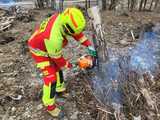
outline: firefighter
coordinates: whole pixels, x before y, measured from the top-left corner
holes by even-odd
[[[72,64],[68,61],[64,59],[62,52],[62,48],[63,48],[67,45],[68,41],[65,36],[72,36],[75,40],[79,42],[83,45],[86,46],[89,52],[92,56],[95,56],[96,52],[92,46],[92,44],[82,32],[84,30],[86,22],[83,13],[78,8],[72,7],[71,8],[67,8],[61,13],[57,13],[48,18],[45,19],[35,31],[28,41],[29,50],[30,50],[32,57],[35,61],[36,62],[36,66],[40,69],[43,74],[43,79],[44,83],[43,88],[43,93],[42,100],[47,109],[47,110],[52,116],[57,117],[58,117],[61,112],[61,111],[55,103],[55,97],[56,93],[62,93],[66,91],[66,89],[64,85],[63,74],[62,70],[65,69],[70,69],[72,68]]]

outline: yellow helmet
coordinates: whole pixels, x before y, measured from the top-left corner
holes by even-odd
[[[80,34],[78,33],[82,32],[85,27],[86,22],[83,14],[79,9],[75,8],[67,8],[61,15],[62,24],[65,30],[65,32],[69,33],[71,35],[76,34]]]

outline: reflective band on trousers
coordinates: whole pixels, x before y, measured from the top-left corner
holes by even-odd
[[[49,56],[48,53],[38,49],[37,48],[33,48],[29,46],[29,48],[31,52],[32,53],[36,55],[36,56],[40,56],[47,57]]]
[[[37,67],[43,69],[45,68],[43,67],[46,67],[50,65],[50,62],[49,61],[45,61],[43,62],[37,63]]]

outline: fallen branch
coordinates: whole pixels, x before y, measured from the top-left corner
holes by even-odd
[[[136,39],[135,36],[133,32],[133,30],[130,31],[132,36],[133,41],[137,40]]]
[[[12,23],[13,24],[15,17],[16,16],[10,16],[10,17],[3,15],[0,19],[0,32],[5,30],[10,27],[11,27]]]
[[[99,106],[97,104],[97,109],[104,112],[108,114],[114,115],[114,113],[112,113]]]

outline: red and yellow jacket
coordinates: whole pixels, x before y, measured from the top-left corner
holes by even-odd
[[[63,29],[61,23],[61,16],[60,14],[56,14],[46,19],[42,22],[37,30],[36,30],[28,41],[28,43],[30,50],[34,55],[38,56],[42,56],[51,58],[56,64],[59,68],[61,68],[65,66],[67,62],[64,58],[62,52],[62,48],[67,44],[68,40],[66,39],[66,35],[63,31]],[[83,33],[82,33],[72,36],[75,40],[79,41],[82,45],[86,46],[86,47],[91,45],[91,42],[87,39]]]

